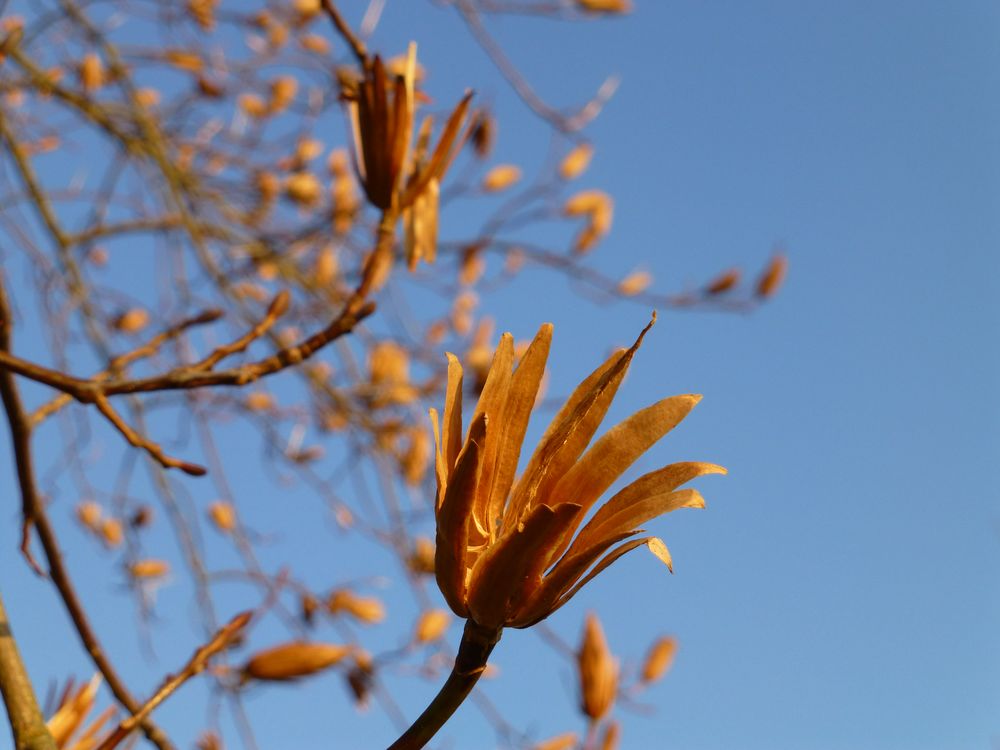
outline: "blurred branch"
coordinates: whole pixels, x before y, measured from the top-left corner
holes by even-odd
[[[95,750],[113,750],[154,710],[188,680],[205,670],[211,657],[230,646],[239,637],[252,617],[251,612],[245,612],[236,616],[220,629],[208,643],[199,648],[180,671],[174,675],[168,675],[154,694],[131,716],[123,720],[114,731]]]
[[[35,571],[41,574],[41,569],[29,552],[30,532],[33,525],[36,530],[49,566],[49,574],[71,618],[84,647],[119,702],[131,713],[137,712],[139,707],[107,658],[89,621],[65,567],[56,536],[45,511],[43,502],[35,484],[30,443],[31,427],[22,405],[13,373],[9,369],[0,368],[0,391],[9,423],[22,501],[22,529],[21,550]],[[12,313],[4,285],[0,278],[0,354],[9,355],[12,333]],[[146,737],[161,750],[171,750],[172,745],[161,729],[147,719],[141,725]]]

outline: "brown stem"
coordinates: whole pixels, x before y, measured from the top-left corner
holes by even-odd
[[[469,694],[486,668],[488,657],[500,639],[502,631],[484,628],[469,620],[466,625],[453,669],[444,685],[422,714],[387,750],[417,750],[424,747],[453,714]]]
[[[35,481],[30,443],[31,427],[21,401],[13,373],[0,367],[0,390],[10,429],[14,456],[22,500],[22,550],[35,569],[42,572],[30,555],[29,547],[30,529],[34,524],[49,567],[49,574],[64,604],[83,645],[120,704],[133,714],[141,707],[130,693],[108,659],[90,623],[66,569],[54,530],[50,523]],[[12,315],[3,284],[0,279],[0,350],[9,353],[11,345]],[[170,750],[173,746],[161,729],[146,718],[141,725],[145,736],[161,750]]]
[[[9,719],[14,740],[14,745],[17,750],[56,750],[57,746],[47,728],[11,630],[2,601],[0,599],[0,689]]]

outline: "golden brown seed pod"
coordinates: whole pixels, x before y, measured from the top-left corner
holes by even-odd
[[[601,750],[617,750],[620,744],[620,737],[621,733],[620,726],[617,721],[610,721],[606,727],[600,745]]]
[[[146,310],[139,308],[132,308],[119,315],[113,322],[113,327],[117,330],[124,333],[136,333],[145,328],[149,321],[149,315]]]
[[[586,143],[581,143],[572,149],[561,162],[558,169],[560,177],[564,180],[572,180],[579,176],[587,169],[593,156],[594,150],[590,144]]]
[[[123,539],[123,531],[121,522],[117,519],[109,518],[102,521],[100,528],[100,534],[102,539],[107,547],[112,548],[119,546]]]
[[[167,575],[170,570],[169,564],[163,560],[151,558],[137,561],[129,566],[128,571],[131,577],[138,579],[150,579],[161,578]]]
[[[216,733],[210,730],[207,730],[199,736],[195,746],[196,750],[223,750],[222,741]]]
[[[782,284],[786,276],[788,263],[786,256],[782,253],[777,253],[772,258],[764,270],[758,281],[756,291],[757,295],[761,298],[768,298],[774,295],[778,290]]]
[[[298,91],[298,83],[297,79],[291,76],[279,76],[271,81],[270,86],[270,103],[269,108],[272,113],[276,113],[284,111],[293,101]]]
[[[328,53],[330,49],[330,45],[326,38],[318,34],[305,34],[299,40],[300,46],[307,51],[317,54],[324,55]]]
[[[373,597],[360,597],[345,589],[340,589],[331,593],[327,601],[327,608],[331,615],[346,613],[363,623],[374,624],[379,623],[385,619],[385,608],[381,601]]]
[[[322,8],[321,0],[294,0],[293,5],[293,9],[300,17],[309,18],[318,14]]]
[[[204,65],[203,61],[198,54],[184,50],[168,50],[164,53],[164,57],[168,64],[177,69],[195,73],[199,72],[203,69]]]
[[[568,732],[553,737],[538,743],[532,746],[532,750],[570,750],[576,747],[578,741],[576,733],[572,732]]]
[[[564,214],[570,217],[582,216],[588,218],[588,223],[577,237],[573,246],[574,253],[583,253],[590,249],[605,235],[609,232],[612,224],[614,207],[613,200],[607,193],[599,190],[586,190],[578,193],[568,199],[564,206]]]
[[[652,284],[653,278],[649,272],[641,270],[637,270],[630,274],[619,282],[617,289],[620,294],[624,296],[635,296],[642,293]]]
[[[135,100],[138,105],[144,108],[152,108],[159,104],[161,98],[160,91],[149,87],[138,89],[135,94]]]
[[[215,10],[219,0],[188,0],[187,5],[187,12],[198,25],[205,31],[211,31],[215,25]]]
[[[486,265],[481,244],[474,244],[463,248],[459,270],[459,282],[464,285],[470,286],[475,284],[482,276],[486,269]]]
[[[632,8],[631,0],[576,0],[577,6],[583,11],[591,13],[618,14],[624,14],[630,12]]]
[[[393,384],[403,384],[409,382],[409,356],[406,350],[392,341],[380,341],[369,352],[369,380],[372,385]]]
[[[234,506],[229,502],[222,500],[218,500],[209,504],[207,511],[208,516],[215,526],[220,532],[227,533],[231,532],[236,526],[236,512]]]
[[[504,164],[493,167],[484,177],[482,183],[482,189],[486,192],[497,192],[505,190],[517,183],[521,179],[522,171],[518,166],[510,164]]]
[[[102,515],[101,507],[97,502],[88,500],[78,503],[75,510],[77,518],[82,525],[92,531],[97,532]]]
[[[251,657],[241,670],[244,680],[252,679],[264,681],[288,681],[315,674],[335,665],[351,653],[351,647],[342,645],[296,641],[292,641],[258,652]]]
[[[250,93],[240,94],[237,100],[237,104],[241,111],[251,118],[261,118],[266,117],[269,113],[269,109],[267,104],[260,96]]]
[[[273,397],[268,393],[261,391],[255,391],[246,395],[244,402],[245,407],[251,411],[266,411],[274,408],[275,404]]]
[[[671,667],[675,657],[677,648],[677,640],[673,637],[666,636],[658,639],[652,644],[646,656],[641,673],[642,682],[648,684],[658,681]]]
[[[618,666],[609,649],[599,621],[591,612],[586,619],[583,641],[578,656],[578,666],[581,689],[581,709],[586,716],[593,721],[598,721],[606,715],[613,705],[617,691],[618,673]]]
[[[82,88],[87,91],[93,91],[103,86],[106,81],[104,67],[100,57],[94,53],[87,53],[80,62],[78,68],[78,75]]]
[[[435,571],[434,561],[435,551],[435,545],[433,541],[426,537],[417,537],[415,541],[413,550],[407,559],[407,565],[412,572],[423,574],[433,574]]]
[[[319,179],[312,173],[302,171],[289,176],[286,181],[285,190],[287,197],[297,204],[304,207],[310,207],[316,204],[322,195],[323,189]]]
[[[336,253],[332,246],[327,245],[320,249],[317,255],[313,270],[313,281],[317,286],[324,287],[329,286],[336,278],[338,274],[339,265]]]
[[[732,268],[720,274],[711,281],[705,288],[705,293],[709,295],[715,295],[722,294],[729,291],[737,285],[741,278],[741,271],[737,268]]]
[[[424,644],[439,640],[445,634],[453,619],[451,613],[442,609],[434,609],[423,612],[415,625],[414,639],[417,644]]]
[[[432,456],[431,441],[428,430],[421,426],[409,430],[407,447],[400,460],[400,466],[403,477],[407,484],[413,487],[418,487],[423,481]]]
[[[259,199],[263,202],[268,202],[274,199],[280,190],[281,184],[279,177],[273,173],[265,171],[260,171],[255,174],[254,179],[254,183],[257,190]]]
[[[301,163],[305,163],[314,159],[322,154],[324,147],[323,142],[318,139],[312,138],[302,138],[296,144],[295,155],[295,159]]]

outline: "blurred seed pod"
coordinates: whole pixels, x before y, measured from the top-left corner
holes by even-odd
[[[618,682],[618,663],[612,656],[599,621],[595,615],[591,613],[586,618],[583,640],[578,655],[578,665],[581,693],[581,711],[592,721],[599,721],[609,712],[615,700]]]
[[[77,504],[75,511],[77,518],[82,525],[93,532],[97,532],[102,515],[102,508],[96,501],[86,500]]]
[[[717,295],[729,291],[738,284],[741,278],[741,271],[737,268],[732,268],[722,273],[712,280],[705,288],[705,293],[709,295]]]
[[[373,385],[408,383],[409,379],[409,355],[407,351],[393,341],[380,341],[369,351],[369,382]]]
[[[230,533],[236,526],[236,514],[234,506],[229,502],[222,500],[218,500],[208,504],[207,511],[208,516],[217,529],[223,533]]]
[[[415,625],[414,639],[417,644],[425,644],[439,640],[447,632],[452,620],[452,615],[448,611],[441,609],[433,609],[422,612]]]
[[[616,721],[610,721],[606,727],[600,745],[601,750],[617,750],[620,744],[620,740],[621,732],[619,723]]]
[[[297,204],[304,207],[310,207],[316,204],[322,195],[323,189],[319,179],[312,173],[303,171],[292,174],[286,179],[285,190],[287,197]]]
[[[300,612],[303,622],[311,625],[315,619],[315,615],[320,606],[319,600],[311,594],[303,594],[300,599]]]
[[[385,608],[381,601],[373,597],[360,597],[345,589],[332,591],[327,601],[327,609],[330,614],[335,615],[343,613],[347,613],[359,621],[369,624],[376,624],[385,620]]]
[[[312,138],[302,138],[296,143],[295,155],[295,159],[302,164],[306,163],[320,156],[325,148],[323,142],[318,139]]]
[[[632,273],[627,276],[619,282],[617,289],[620,294],[624,296],[635,296],[642,293],[652,284],[653,278],[649,272],[640,270]]]
[[[173,49],[164,51],[164,58],[169,65],[179,70],[195,73],[200,72],[204,66],[204,62],[198,54],[184,50]]]
[[[161,578],[167,575],[170,571],[170,566],[166,561],[158,559],[144,559],[131,564],[128,569],[130,576],[136,579],[150,579]]]
[[[417,194],[410,206],[404,210],[404,239],[408,268],[412,272],[421,260],[427,263],[433,263],[436,259],[439,218],[440,185],[437,178],[431,178],[424,189]]]
[[[279,276],[279,267],[274,261],[268,260],[262,260],[257,262],[256,263],[256,271],[257,277],[263,281],[273,281]]]
[[[467,290],[462,292],[457,295],[453,303],[451,313],[451,324],[454,331],[459,335],[463,336],[468,334],[472,329],[475,308],[478,304],[478,297],[472,292]]]
[[[124,333],[136,333],[145,328],[149,321],[149,315],[147,311],[141,308],[132,308],[120,314],[113,322],[113,327],[117,330]]]
[[[259,119],[267,116],[270,112],[268,105],[260,96],[250,93],[244,93],[239,96],[237,100],[237,105],[242,112],[250,117]]]
[[[222,741],[216,733],[210,730],[206,730],[198,738],[195,745],[196,750],[223,750]]]
[[[144,108],[152,108],[159,104],[161,97],[161,93],[156,89],[147,87],[136,90],[135,95],[135,100],[138,105]]]
[[[258,412],[272,410],[275,406],[275,401],[271,395],[262,391],[253,391],[245,396],[244,401],[244,405],[248,410]]]
[[[593,156],[594,150],[590,144],[586,143],[581,143],[572,149],[564,158],[559,166],[559,176],[564,180],[572,180],[579,176],[587,169]]]
[[[487,172],[482,181],[482,189],[487,192],[497,192],[505,190],[517,183],[521,179],[522,171],[518,166],[509,164],[502,164],[494,167]]]
[[[188,0],[187,5],[187,12],[198,25],[205,31],[211,31],[215,25],[215,10],[219,0]]]
[[[677,648],[677,640],[673,637],[666,636],[658,639],[652,644],[646,656],[641,673],[641,682],[648,684],[658,681],[671,667],[675,657]]]
[[[123,531],[121,522],[113,518],[107,518],[102,521],[100,528],[100,534],[103,541],[108,548],[113,548],[119,546],[123,540]]]
[[[100,57],[94,53],[88,53],[81,60],[78,67],[78,75],[81,85],[84,90],[89,92],[94,91],[103,86],[106,82],[104,67]]]
[[[355,663],[347,673],[348,686],[355,698],[355,707],[361,711],[366,711],[374,682],[374,667],[371,659],[365,652],[355,652]]]
[[[280,190],[281,184],[279,177],[271,172],[263,171],[255,173],[254,182],[260,202],[269,202],[275,198]]]
[[[299,43],[302,48],[310,52],[321,55],[325,55],[329,53],[330,49],[330,44],[326,38],[318,34],[306,34],[299,38]]]
[[[339,269],[339,265],[336,253],[332,246],[326,244],[317,254],[313,270],[313,282],[320,287],[327,287],[331,285],[337,277]]]
[[[152,523],[154,516],[153,508],[147,504],[142,504],[134,511],[129,521],[129,525],[134,529],[139,529],[147,527]]]
[[[240,671],[244,680],[277,681],[289,681],[321,672],[338,663],[351,653],[351,647],[342,645],[296,641],[292,641],[258,652],[251,657]]]
[[[492,151],[496,138],[496,132],[497,128],[495,119],[487,109],[479,109],[473,114],[471,122],[470,141],[477,156],[481,159],[487,158]]]
[[[459,282],[464,285],[470,286],[475,284],[482,276],[486,269],[486,265],[482,250],[482,244],[474,244],[463,247],[459,269]]]
[[[108,264],[109,254],[107,248],[100,246],[95,246],[88,251],[86,258],[88,262],[96,267],[102,267]]]
[[[287,26],[280,23],[274,22],[269,25],[267,32],[267,42],[272,49],[277,49],[283,46],[287,41],[289,30]]]
[[[772,258],[764,270],[757,283],[756,292],[757,296],[761,298],[768,298],[774,295],[778,290],[782,284],[786,276],[788,263],[786,256],[782,253],[777,253]]]
[[[400,466],[404,480],[409,485],[413,487],[420,486],[426,474],[432,455],[430,438],[426,429],[422,426],[417,426],[408,431],[408,441],[407,446],[400,460]]]
[[[578,741],[576,733],[572,732],[568,732],[553,737],[538,743],[532,746],[532,750],[570,750],[576,747]]]
[[[435,545],[433,541],[426,537],[420,536],[415,539],[414,543],[414,547],[407,559],[407,566],[412,572],[422,574],[433,574],[435,571]]]
[[[293,5],[294,10],[301,18],[310,18],[319,14],[322,8],[321,0],[294,0]]]
[[[612,224],[614,204],[612,198],[605,192],[598,190],[584,190],[570,197],[564,205],[564,214],[570,217],[582,216],[588,218],[588,223],[576,238],[573,245],[573,252],[582,253],[588,251],[604,236],[609,232]]]
[[[225,89],[221,84],[205,76],[199,76],[197,79],[197,88],[199,93],[203,96],[208,98],[217,99],[225,95]],[[258,117],[263,115],[254,115]]]
[[[631,0],[576,0],[577,7],[584,11],[592,13],[617,14],[622,14],[629,13],[632,9],[632,5]]]

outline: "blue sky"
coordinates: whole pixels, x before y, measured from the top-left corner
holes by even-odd
[[[491,28],[541,94],[559,106],[581,102],[611,73],[622,76],[620,90],[588,132],[597,150],[581,186],[607,189],[616,198],[615,232],[594,251],[594,265],[617,274],[642,265],[666,292],[697,284],[735,264],[754,274],[779,243],[790,257],[789,281],[775,300],[749,315],[662,311],[609,417],[609,423],[667,394],[705,393],[703,404],[636,467],[642,472],[674,460],[708,460],[726,465],[731,475],[700,480],[708,510],[675,514],[649,526],[671,546],[676,574],[669,577],[650,556],[635,552],[605,573],[551,620],[551,626],[575,644],[587,609],[599,612],[611,645],[637,657],[657,634],[672,633],[681,641],[675,669],[647,695],[656,715],[626,717],[623,748],[870,750],[961,750],[992,747],[1000,737],[1000,589],[1000,462],[1000,356],[996,345],[1000,305],[1000,6],[993,2],[638,2],[635,14],[621,20],[567,25],[532,19],[499,19]],[[494,81],[477,93],[495,104],[501,125],[495,160],[520,163],[528,173],[545,155],[544,131],[497,78],[449,9],[411,2],[390,4],[373,44],[394,53],[415,37],[435,96],[448,102],[474,80]],[[555,323],[551,393],[566,393],[613,344],[629,342],[649,317],[637,304],[595,305],[572,293],[562,278],[538,276],[483,300],[502,327],[525,339],[546,319]],[[387,743],[393,731],[380,717],[355,718],[331,677],[295,689],[265,688],[250,699],[264,748],[372,747]],[[579,727],[572,702],[573,670],[529,633],[510,632],[495,653],[503,675],[483,688],[512,721],[546,736]],[[48,590],[33,581],[7,547],[0,555],[4,594],[31,666],[51,678],[87,668],[79,656],[62,652],[67,627]],[[113,579],[92,586],[99,625],[133,663],[125,667],[140,686],[147,667],[127,643],[132,624],[102,607],[117,594]],[[449,748],[490,747],[493,738],[478,712],[466,705],[445,734]],[[194,733],[201,709],[179,701],[163,708],[163,722]],[[429,685],[414,681],[399,698],[408,716],[430,699]],[[192,619],[163,592],[162,632]],[[318,535],[285,561],[307,567],[322,542]],[[288,741],[300,711],[317,731]],[[182,659],[190,643],[162,647]],[[544,419],[533,423],[528,442],[542,433]],[[27,628],[24,612],[46,613]]]

